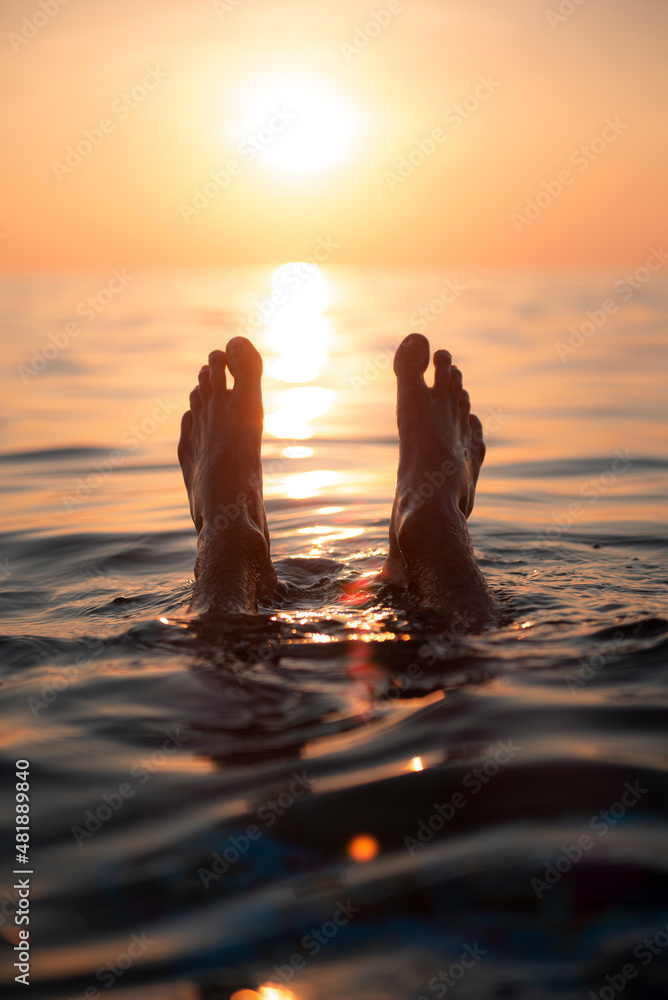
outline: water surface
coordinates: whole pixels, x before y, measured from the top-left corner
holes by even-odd
[[[130,275],[109,274],[3,280],[0,301],[3,324],[2,518],[0,547],[3,775],[10,792],[17,758],[31,763],[31,996],[56,1000],[126,988],[127,1000],[225,1000],[238,989],[257,989],[264,1000],[388,1000],[446,996],[465,998],[573,998],[599,992],[630,962],[638,975],[624,983],[625,997],[663,997],[668,979],[666,766],[667,692],[665,352],[666,281],[656,273],[626,302],[614,288],[622,274],[471,274],[324,269],[272,312],[270,270]],[[488,455],[471,524],[478,560],[508,610],[507,624],[483,636],[468,637],[408,608],[374,581],[385,552],[396,461],[392,354],[397,341],[414,328],[454,354],[487,432]],[[258,616],[204,623],[187,618],[196,543],[174,450],[180,417],[202,361],[241,327],[265,354],[265,493],[282,595]],[[2,869],[2,931],[14,943],[12,857]],[[620,308],[599,327],[587,318],[612,296]],[[6,811],[3,841],[13,841],[13,815]],[[11,982],[12,948],[4,946],[1,957]]]

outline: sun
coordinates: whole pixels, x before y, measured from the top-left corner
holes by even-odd
[[[331,168],[345,161],[352,154],[356,138],[361,129],[361,115],[351,99],[338,87],[331,82],[311,75],[297,76],[280,75],[254,82],[241,92],[234,130],[238,149],[244,159],[257,161],[286,171],[305,174]]]

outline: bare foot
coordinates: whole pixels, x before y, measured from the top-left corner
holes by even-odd
[[[193,604],[198,610],[256,611],[259,597],[270,594],[276,586],[276,576],[269,554],[269,535],[262,491],[261,441],[263,421],[261,389],[262,360],[254,346],[246,338],[234,337],[228,344],[225,352],[216,349],[209,356],[209,363],[200,370],[197,386],[190,395],[190,410],[183,415],[178,454],[190,503],[191,514],[198,533],[198,551],[195,569],[196,582]],[[234,378],[234,388],[228,389],[226,383],[226,367]]]
[[[446,350],[434,353],[435,379],[433,389],[426,385],[423,375],[429,363],[429,342],[421,334],[410,334],[399,347],[393,362],[398,384],[397,413],[400,453],[395,499],[391,516],[389,553],[382,572],[384,578],[407,589],[424,605],[444,613],[454,622],[459,622],[465,630],[478,630],[496,620],[495,602],[475,561],[466,521],[473,508],[476,485],[485,453],[480,419],[470,413],[469,395],[462,387],[462,376]]]

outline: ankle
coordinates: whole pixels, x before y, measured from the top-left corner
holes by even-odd
[[[201,610],[214,609],[254,613],[257,609],[258,597],[269,587],[271,563],[269,557],[269,546],[264,534],[257,526],[244,517],[239,517],[237,521],[223,529],[216,529],[213,525],[205,524],[198,537],[198,548],[195,570],[196,586],[192,604]]]
[[[233,519],[219,515],[211,521],[205,521],[198,536],[198,558],[206,553],[208,558],[219,558],[224,554],[227,559],[238,557],[245,562],[261,565],[268,559],[268,544],[263,532],[250,518],[246,512],[242,512]]]
[[[251,516],[249,508],[250,498],[246,493],[240,493],[229,503],[220,502],[214,505],[207,505],[204,514],[203,522],[199,533],[206,531],[210,537],[217,535],[222,535],[228,532],[244,531],[258,528]]]
[[[453,531],[461,531],[462,527],[466,528],[466,519],[458,505],[458,494],[453,490],[435,492],[428,496],[421,496],[414,492],[398,501],[396,513],[396,533],[401,546],[402,535],[409,542],[442,533],[447,534]]]

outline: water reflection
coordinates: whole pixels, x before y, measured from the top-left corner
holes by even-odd
[[[272,278],[272,301],[275,305],[265,316],[265,323],[268,330],[265,341],[268,350],[279,355],[268,365],[268,371],[276,380],[290,383],[312,382],[330,359],[325,348],[329,339],[329,323],[325,314],[331,302],[325,279],[317,265],[302,263],[289,263],[278,268]]]
[[[231,1000],[296,1000],[294,993],[274,983],[266,983],[259,987],[259,991],[248,989],[243,989],[233,994]]]
[[[310,438],[313,432],[309,421],[323,414],[330,408],[334,395],[329,389],[313,386],[306,386],[287,390],[279,394],[279,409],[265,417],[265,427],[277,438],[305,439]]]
[[[315,264],[294,262],[282,265],[272,275],[271,309],[265,309],[265,348],[276,356],[267,366],[267,372],[279,383],[312,383],[330,359],[326,349],[329,338],[329,322],[325,314],[330,304],[330,296],[324,276]],[[293,443],[310,439],[313,435],[312,421],[327,412],[331,407],[336,395],[330,390],[319,386],[303,384],[277,393],[276,406],[265,415],[265,428],[273,437],[293,442],[282,450],[283,457],[292,460],[311,458],[315,449]],[[326,470],[312,470],[307,472],[283,475],[280,484],[284,495],[292,499],[301,499],[318,495],[319,490],[336,484],[340,478],[338,473]]]
[[[286,496],[293,499],[302,499],[317,496],[322,489],[336,485],[341,479],[340,474],[334,471],[324,470],[316,470],[312,471],[288,475],[284,479],[284,484]]]

